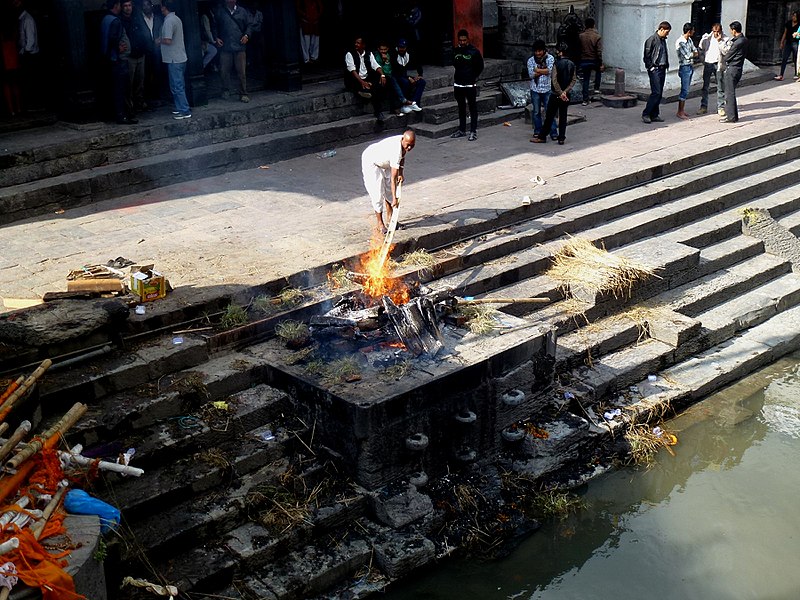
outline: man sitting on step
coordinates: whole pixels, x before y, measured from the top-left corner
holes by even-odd
[[[345,87],[362,99],[371,101],[378,128],[383,128],[385,118],[381,110],[381,105],[384,94],[385,87],[381,85],[381,81],[385,82],[385,78],[372,52],[367,52],[363,38],[359,36],[354,39],[354,49],[349,51],[345,55],[345,72],[344,79]]]
[[[392,63],[393,74],[403,93],[404,97],[411,100],[410,109],[417,112],[422,110],[420,104],[422,95],[426,86],[426,82],[423,78],[423,69],[421,63],[412,61],[411,55],[408,51],[406,40],[401,38],[398,42]],[[416,75],[409,74],[409,70],[413,67],[416,72]]]

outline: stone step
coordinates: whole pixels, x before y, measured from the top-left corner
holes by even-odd
[[[513,108],[509,109],[497,109],[487,113],[479,112],[478,125],[478,134],[480,137],[480,128],[490,126],[509,121],[513,121],[523,117],[524,113],[522,108]],[[435,139],[439,139],[450,135],[457,130],[458,126],[457,113],[456,114],[456,119],[435,124],[427,122],[422,122],[415,125],[414,129],[418,135]]]
[[[652,339],[628,347],[595,360],[590,367],[580,367],[572,371],[574,377],[588,389],[592,397],[598,400],[610,394],[618,393],[644,379],[651,374],[656,374],[693,355],[725,342],[742,330],[759,324],[765,320],[796,305],[800,300],[800,280],[793,274],[788,274],[721,304],[704,315],[698,315],[695,319],[702,324],[699,333],[677,349],[673,345]]]
[[[452,97],[434,105],[429,104],[423,112],[424,123],[435,124],[451,123],[458,120],[458,106]],[[496,111],[497,107],[497,100],[494,94],[490,95],[482,95],[477,98],[476,103],[479,114],[492,113]]]
[[[209,403],[246,389],[263,381],[265,361],[249,352],[222,354],[187,370],[179,371],[159,379],[155,385],[123,390],[114,394],[102,397],[90,404],[86,416],[71,430],[71,434],[87,447],[107,440],[129,435],[144,428],[153,426],[164,420],[186,416],[187,412],[196,412]]]

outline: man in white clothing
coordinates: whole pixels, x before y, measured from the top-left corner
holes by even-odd
[[[701,104],[698,114],[707,114],[708,106],[709,90],[712,74],[717,86],[717,108],[719,116],[724,116],[724,64],[720,51],[720,46],[727,39],[722,30],[721,24],[714,23],[711,32],[703,34],[698,46],[704,53],[703,85],[701,99]]]
[[[387,232],[386,222],[383,217],[384,208],[390,221],[393,209],[399,207],[399,200],[397,196],[397,185],[404,180],[403,174],[405,155],[415,147],[415,134],[413,130],[407,130],[401,135],[389,137],[368,146],[362,153],[362,174],[365,187],[370,197],[376,216],[376,224],[379,231],[383,234]]]

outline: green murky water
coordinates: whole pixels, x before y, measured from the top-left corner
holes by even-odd
[[[678,433],[680,442],[673,457],[663,451],[650,470],[635,469],[613,472],[590,483],[582,493],[587,508],[565,521],[546,524],[506,559],[493,562],[450,562],[435,571],[385,595],[388,600],[457,599],[602,599],[795,600],[800,598],[800,353],[786,359],[709,398],[667,424],[669,429]]]

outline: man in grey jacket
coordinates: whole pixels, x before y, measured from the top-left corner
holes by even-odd
[[[247,10],[237,5],[237,0],[225,0],[224,5],[220,6],[215,13],[215,24],[218,30],[216,43],[220,56],[220,73],[222,81],[222,97],[227,98],[230,92],[230,70],[235,66],[239,82],[239,96],[241,101],[246,103],[250,100],[247,94],[246,69],[246,46],[253,34],[251,18]]]

